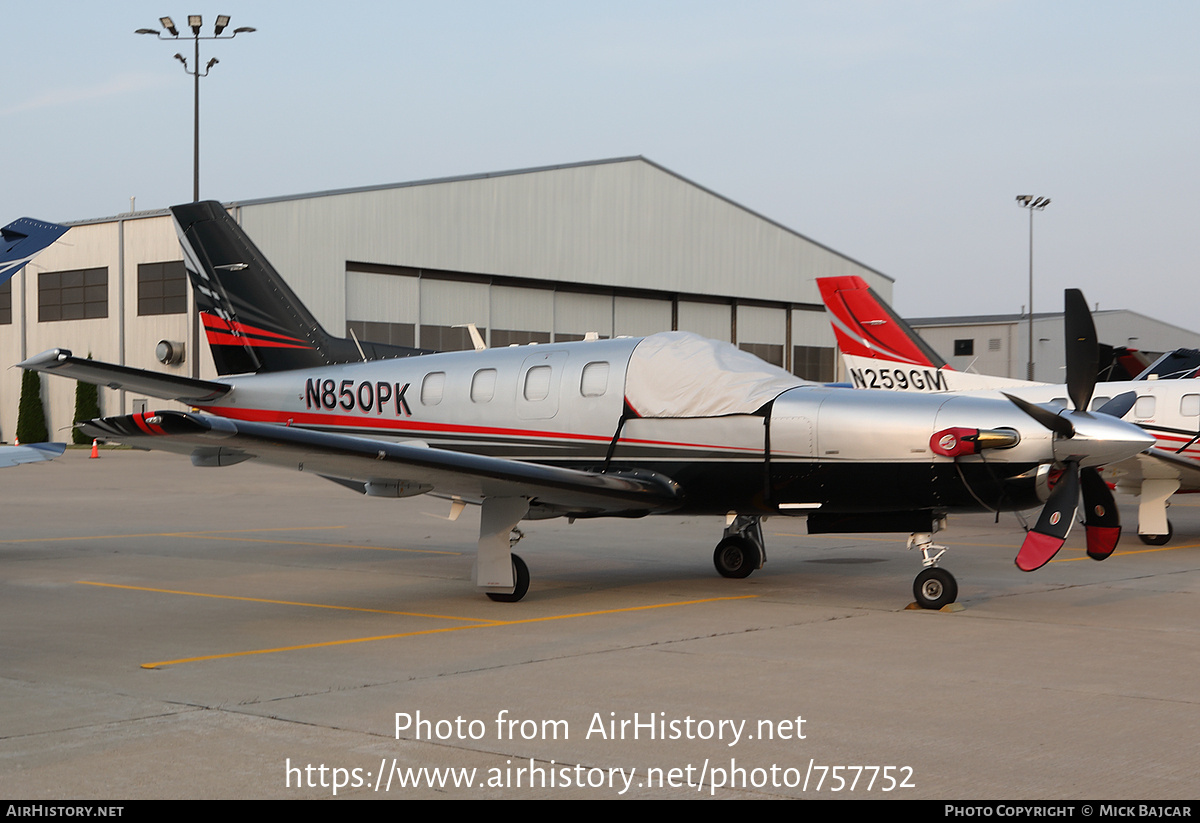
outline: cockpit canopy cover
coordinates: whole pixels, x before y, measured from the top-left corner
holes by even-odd
[[[645,337],[632,352],[626,377],[625,397],[632,409],[642,417],[705,417],[754,413],[787,389],[811,384],[728,343],[705,338],[689,332],[662,332]]]

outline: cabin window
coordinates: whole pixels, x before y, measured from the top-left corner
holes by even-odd
[[[1093,412],[1100,409],[1103,405],[1111,400],[1111,397],[1099,396],[1093,399],[1090,407]]]
[[[1052,404],[1056,404],[1063,408],[1067,408],[1069,402],[1067,398],[1063,397],[1056,397],[1050,401]]]
[[[1154,396],[1138,396],[1135,407],[1135,417],[1140,419],[1145,418],[1151,418],[1155,415],[1156,405]]]
[[[1187,394],[1182,397],[1180,403],[1180,413],[1185,416],[1200,416],[1200,394]]]
[[[471,386],[470,395],[472,401],[478,403],[486,403],[491,401],[494,395],[497,372],[493,369],[481,369],[474,373]]]
[[[527,371],[523,391],[525,400],[534,402],[545,400],[549,394],[551,382],[551,367],[547,365],[533,366]]]
[[[589,397],[597,397],[606,394],[609,372],[609,362],[599,361],[586,364],[582,372],[580,388],[582,396]]]
[[[441,402],[443,395],[445,379],[445,372],[434,372],[426,375],[422,382],[420,398],[422,404],[428,406],[438,405]]]

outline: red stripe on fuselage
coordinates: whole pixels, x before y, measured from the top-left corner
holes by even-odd
[[[349,415],[234,408],[213,406],[197,406],[202,410],[231,419],[268,423],[333,427],[337,428],[366,427],[391,431],[408,436],[433,433],[487,435],[526,439],[581,440],[606,443],[612,440],[610,436],[579,433],[480,426]],[[632,444],[697,448],[744,452],[755,454],[762,453],[759,449],[721,445],[621,438],[620,443]]]

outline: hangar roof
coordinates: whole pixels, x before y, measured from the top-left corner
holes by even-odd
[[[588,161],[532,167],[393,183],[325,190],[296,194],[230,201],[224,204],[229,207],[261,205],[352,194],[383,191],[413,187],[473,181],[619,163],[642,162],[753,216],[823,249],[892,282],[894,278],[856,260],[764,215],[695,182],[641,155],[633,155]]]

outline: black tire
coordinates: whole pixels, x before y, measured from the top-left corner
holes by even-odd
[[[1168,533],[1164,535],[1153,535],[1139,534],[1138,537],[1145,545],[1158,546],[1166,545],[1171,539],[1173,535],[1173,525],[1168,520]]]
[[[715,568],[721,576],[728,578],[746,578],[754,571],[761,566],[761,552],[751,540],[735,535],[723,539],[716,547],[713,558]]]
[[[913,593],[917,603],[923,609],[939,609],[956,601],[958,592],[956,579],[947,571],[938,567],[930,567],[921,571],[914,580]]]
[[[530,577],[528,567],[520,556],[511,554],[515,587],[512,593],[502,593],[488,592],[487,597],[496,602],[517,602],[523,599],[529,589]]]

